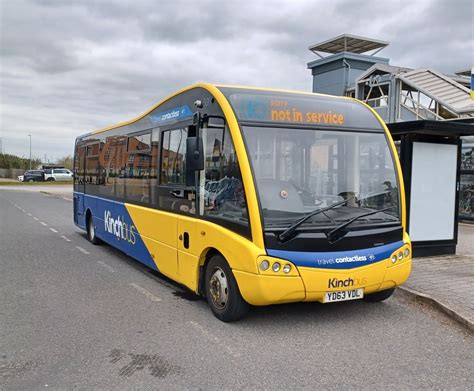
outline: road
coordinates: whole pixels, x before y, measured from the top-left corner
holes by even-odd
[[[350,302],[327,305],[308,303],[255,308],[240,322],[225,324],[213,317],[205,302],[106,245],[92,246],[72,222],[72,203],[63,197],[33,192],[0,190],[0,388],[9,390],[42,389],[178,389],[191,388],[214,389],[226,388],[307,389],[381,389],[385,388],[412,389],[427,388],[450,389],[470,389],[473,383],[473,338],[449,319],[428,307],[413,303],[398,293],[385,303]]]

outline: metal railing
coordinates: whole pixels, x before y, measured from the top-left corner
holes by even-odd
[[[439,120],[444,120],[444,118],[430,108],[425,106],[421,104],[416,100],[407,95],[400,95],[400,106],[408,110],[416,115],[416,119]],[[407,104],[407,100],[411,105]]]

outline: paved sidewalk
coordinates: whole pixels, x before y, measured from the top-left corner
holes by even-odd
[[[73,192],[73,188],[72,184],[53,184],[51,185],[16,185],[18,186],[12,185],[6,186],[4,185],[0,186],[0,190],[14,190],[19,191],[38,192],[58,196],[72,202]]]
[[[471,250],[474,243],[474,226],[463,226],[459,225],[459,242],[457,250],[458,255],[420,258],[413,259],[411,276],[401,289],[421,300],[430,302],[472,331],[474,331],[474,254]]]

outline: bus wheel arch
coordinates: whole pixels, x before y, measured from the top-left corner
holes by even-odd
[[[216,317],[225,322],[230,322],[238,320],[246,314],[249,308],[249,304],[244,300],[240,292],[237,282],[227,261],[223,255],[215,249],[206,252],[204,265],[201,269],[200,285],[200,289],[202,289],[212,311]]]
[[[204,297],[206,297],[205,286],[205,276],[208,263],[211,258],[215,255],[219,255],[224,256],[216,249],[212,247],[205,249],[201,255],[199,262],[198,279],[198,293]]]
[[[85,217],[86,222],[86,226],[87,238],[92,244],[97,245],[101,243],[101,241],[98,237],[96,232],[96,228],[91,210],[87,208],[86,215],[86,219]]]

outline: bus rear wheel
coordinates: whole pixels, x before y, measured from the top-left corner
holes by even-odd
[[[394,292],[395,288],[385,290],[369,294],[363,297],[363,301],[364,300],[368,302],[380,302],[385,300],[389,298]]]
[[[87,223],[87,237],[90,242],[95,245],[97,245],[100,243],[100,239],[97,237],[95,224],[93,220],[92,214],[88,214]]]
[[[241,296],[237,283],[229,266],[225,259],[220,255],[214,255],[210,260],[207,266],[205,276],[205,290],[208,303],[215,316],[222,321],[227,322],[235,321],[240,319],[247,313],[249,306]]]

